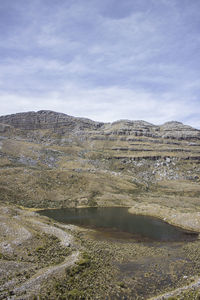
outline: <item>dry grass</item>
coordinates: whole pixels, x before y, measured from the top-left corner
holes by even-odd
[[[136,201],[143,202],[163,203],[171,207],[189,207],[198,209],[200,192],[198,180],[188,179],[188,174],[198,177],[200,173],[200,168],[197,161],[182,160],[181,157],[194,156],[199,150],[198,146],[191,146],[185,141],[179,141],[174,145],[175,140],[155,140],[151,138],[130,136],[123,140],[120,136],[106,137],[102,140],[85,139],[81,137],[68,134],[59,134],[50,130],[37,130],[39,131],[22,132],[18,131],[19,139],[13,139],[12,134],[9,139],[2,141],[0,164],[0,198],[2,202],[6,201],[30,207],[53,207],[85,205],[131,205]],[[173,162],[166,166],[166,159],[155,160],[147,159],[155,156],[167,157],[174,156]],[[169,152],[168,149],[174,149],[181,148],[183,152]],[[115,150],[117,147],[127,149],[126,151]],[[129,160],[129,158],[140,158],[135,162]],[[170,178],[170,170],[174,175]],[[29,141],[25,141],[28,134]],[[152,151],[142,151],[148,149]],[[156,167],[157,162],[160,166]],[[155,169],[157,173],[153,174]]]

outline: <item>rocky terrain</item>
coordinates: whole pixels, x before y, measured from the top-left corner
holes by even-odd
[[[144,198],[152,202],[170,205],[192,206],[198,203],[200,191],[199,183],[200,177],[200,131],[191,127],[178,122],[170,122],[158,126],[142,121],[133,121],[123,120],[112,123],[101,123],[81,118],[77,118],[49,111],[21,113],[0,117],[0,201],[18,204],[29,207],[64,207],[82,205],[125,205],[130,206]]]
[[[200,232],[200,131],[176,121],[168,122],[160,126],[141,121],[120,120],[112,123],[95,122],[88,119],[74,117],[51,111],[39,111],[0,116],[0,174],[1,240],[0,257],[1,269],[11,265],[15,269],[16,265],[11,263],[16,259],[27,263],[18,263],[20,275],[12,276],[4,272],[1,279],[3,287],[8,280],[10,286],[1,290],[2,297],[8,297],[10,292],[20,296],[20,287],[39,272],[45,272],[36,247],[43,247],[49,249],[49,263],[61,265],[78,249],[68,249],[67,255],[64,254],[65,248],[54,235],[44,232],[46,224],[41,225],[36,217],[32,217],[32,223],[28,223],[26,215],[20,208],[50,208],[88,206],[125,206],[132,207],[131,212],[154,215],[177,225]],[[199,255],[197,241],[194,247],[194,257],[197,262]],[[25,240],[19,242],[20,247],[14,239],[23,234]],[[117,285],[117,280],[114,285],[106,288],[114,291]],[[60,253],[57,258],[53,259],[54,251]],[[33,250],[31,240],[37,241]],[[52,243],[53,251],[48,241],[48,236]],[[18,286],[19,290],[13,291],[13,286]],[[41,233],[37,237],[36,226]],[[100,245],[96,246],[102,254],[102,249]],[[54,295],[48,299],[58,299]],[[33,257],[27,254],[33,251]],[[123,289],[119,287],[119,296]],[[94,247],[87,244],[87,249]],[[99,265],[102,259],[99,255]],[[92,258],[94,253],[90,252]]]

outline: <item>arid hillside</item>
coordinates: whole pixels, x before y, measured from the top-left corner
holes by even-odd
[[[82,118],[76,118],[63,114],[50,111],[39,111],[0,116],[0,198],[3,203],[7,202],[29,207],[68,207],[84,205],[89,206],[97,205],[102,206],[121,205],[132,206],[136,202],[160,203],[169,207],[174,207],[194,209],[198,206],[200,194],[200,131],[184,124],[174,121],[158,126],[142,121],[119,120],[113,123],[101,123]]]

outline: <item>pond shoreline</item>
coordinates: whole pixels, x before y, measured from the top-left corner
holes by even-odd
[[[177,209],[174,209],[166,207],[156,204],[148,204],[150,203],[140,204],[139,203],[135,205],[128,209],[129,213],[154,217],[159,219],[170,224],[185,230],[200,234],[200,212],[182,212]]]
[[[193,212],[189,211],[187,212],[183,212],[179,210],[174,208],[170,208],[166,206],[162,206],[158,204],[140,203],[136,203],[132,206],[119,205],[113,206],[93,206],[96,207],[122,207],[127,208],[129,213],[137,215],[141,215],[158,218],[159,219],[165,222],[185,230],[200,234],[200,212]],[[32,208],[24,207],[20,206],[21,209],[28,210],[28,211],[37,212],[44,209],[44,208]],[[76,206],[78,207],[73,207],[76,208],[91,208],[91,206]],[[51,208],[45,208],[46,209],[62,209],[62,207],[59,207]]]

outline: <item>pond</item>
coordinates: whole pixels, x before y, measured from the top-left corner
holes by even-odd
[[[119,237],[127,236],[142,241],[149,241],[149,240],[174,242],[185,241],[191,241],[195,240],[198,236],[198,234],[192,232],[186,231],[153,217],[139,215],[135,215],[128,212],[128,208],[122,207],[108,207],[104,208],[100,207],[98,208],[72,208],[52,209],[42,210],[37,213],[52,218],[58,222],[62,222],[66,224],[71,224],[89,228],[99,230],[97,231],[104,232],[109,231],[110,235],[116,236],[117,233]]]

